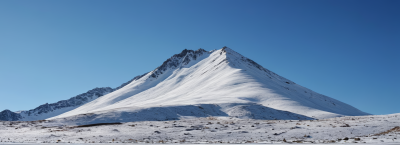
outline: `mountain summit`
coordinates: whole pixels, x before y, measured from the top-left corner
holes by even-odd
[[[367,114],[347,104],[312,91],[276,74],[227,47],[218,50],[206,51],[202,49],[194,50],[184,50],[180,53],[174,55],[154,70],[136,78],[112,92],[83,105],[73,110],[51,118],[53,120],[65,119],[74,120],[80,124],[90,123],[113,122],[141,121],[146,120],[171,120],[188,117],[227,116],[243,118],[266,119],[318,119],[342,116],[368,115]]]

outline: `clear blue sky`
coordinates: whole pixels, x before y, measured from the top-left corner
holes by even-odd
[[[143,1],[123,0],[114,1],[92,0],[62,0],[52,1],[34,0],[1,0],[0,8],[0,110],[7,109],[14,111],[32,109],[44,103],[52,103],[78,95],[96,87],[116,87],[136,76],[152,70],[160,65],[168,58],[184,49],[194,49],[203,48],[207,50],[217,49],[227,46],[276,73],[310,89],[354,106],[363,111],[374,114],[400,113],[400,8],[400,1],[369,1],[365,0],[337,1],[324,0],[308,1],[275,1],[269,0],[253,1],[220,0],[216,1],[176,0]]]

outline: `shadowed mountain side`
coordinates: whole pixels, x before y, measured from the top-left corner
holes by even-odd
[[[17,113],[15,113],[9,110],[3,110],[5,111],[1,111],[0,114],[0,121],[15,121],[21,118],[21,115]]]
[[[105,112],[99,112],[87,114],[82,114],[65,118],[61,118],[52,120],[51,121],[55,125],[62,124],[77,125],[81,125],[103,123],[124,122],[147,121],[155,121],[178,120],[182,118],[201,117],[219,116],[228,117],[234,117],[246,119],[261,119],[272,120],[276,119],[283,120],[309,120],[314,119],[309,117],[285,111],[278,110],[263,106],[259,104],[251,103],[236,103],[234,104],[201,104],[197,105],[175,106],[164,106],[148,108],[119,108],[121,109]]]

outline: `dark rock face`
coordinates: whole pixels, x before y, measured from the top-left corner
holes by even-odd
[[[0,112],[0,120],[5,121],[16,121],[20,119],[21,118],[22,118],[20,114],[12,112],[13,111],[7,110],[3,110],[5,111]]]
[[[200,49],[193,51],[195,50],[186,50],[188,49],[183,50],[180,54],[176,54],[174,55],[170,58],[165,61],[164,62],[163,64],[155,69],[150,77],[155,78],[156,78],[165,71],[169,68],[176,68],[180,66],[181,65],[183,66],[188,64],[191,60],[195,60],[200,56],[207,52],[203,49],[200,48]]]

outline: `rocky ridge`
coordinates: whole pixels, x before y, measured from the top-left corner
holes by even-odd
[[[95,88],[86,92],[66,100],[59,101],[55,103],[47,103],[39,106],[34,109],[29,110],[27,111],[13,112],[9,110],[5,110],[1,112],[0,113],[0,120],[7,121],[16,121],[21,120],[28,121],[45,119],[47,118],[41,118],[42,115],[52,112],[56,112],[56,111],[61,109],[74,107],[75,108],[80,106],[90,101],[109,93],[115,90],[109,87],[103,87],[101,88]]]

